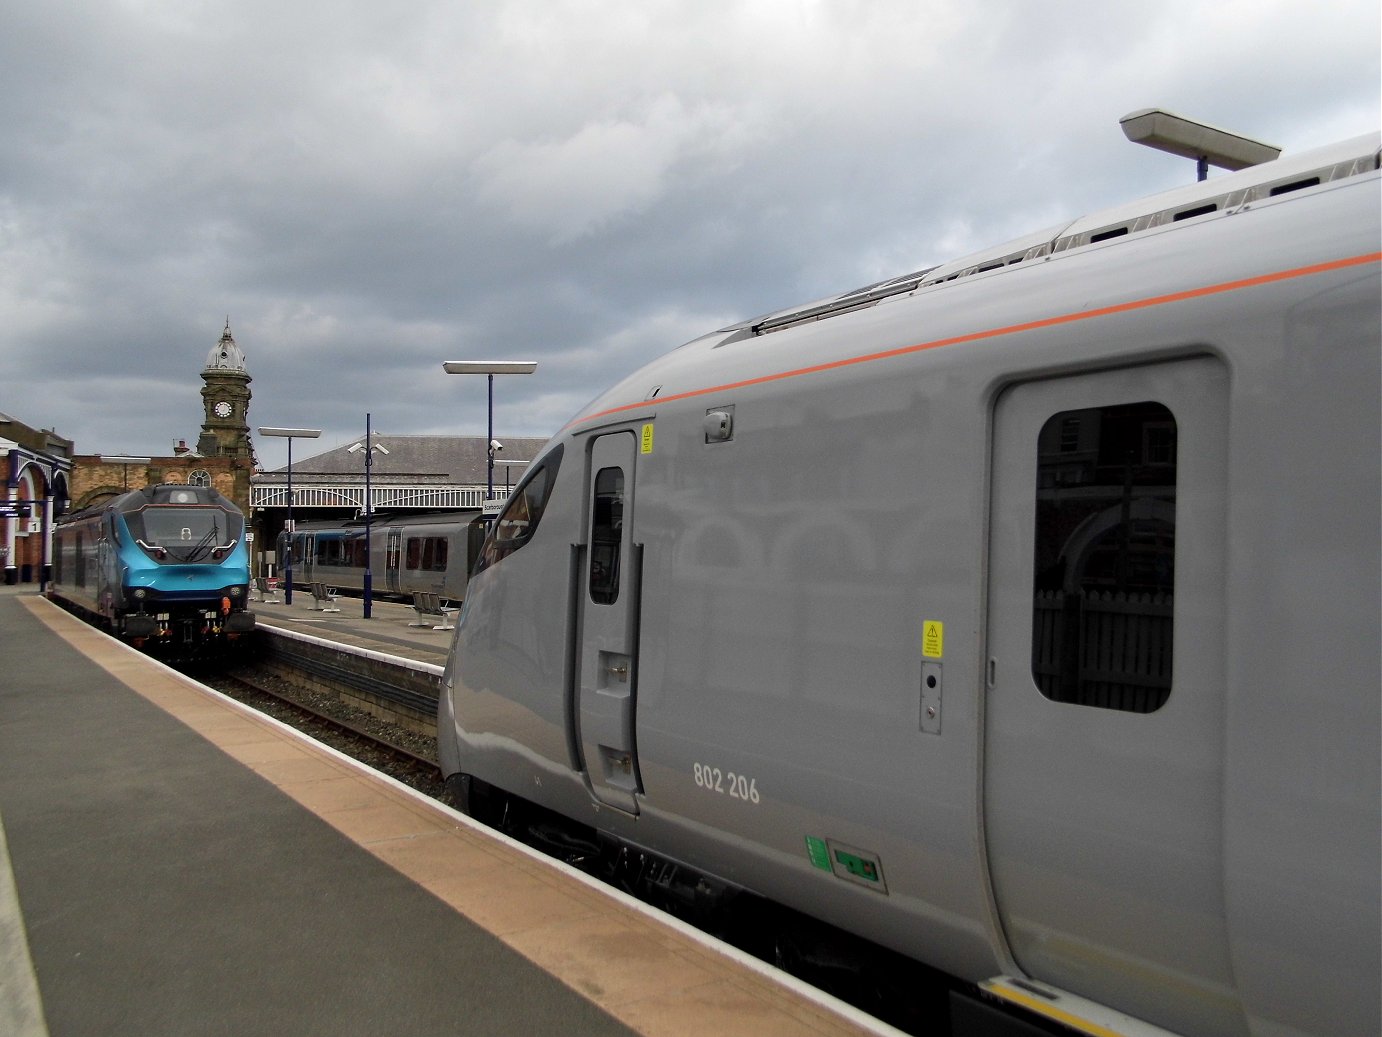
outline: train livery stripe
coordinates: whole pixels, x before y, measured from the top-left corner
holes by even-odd
[[[563,429],[630,411],[650,411],[661,404],[739,389],[943,348],[1146,309],[1382,262],[1382,252],[1374,252],[1177,292],[970,333],[822,363],[627,404],[580,416],[567,423]]]

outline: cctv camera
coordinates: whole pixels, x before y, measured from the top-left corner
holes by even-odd
[[[489,445],[491,451],[499,451],[503,450],[503,445],[500,441],[492,439]]]

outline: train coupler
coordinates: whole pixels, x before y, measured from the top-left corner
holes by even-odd
[[[131,638],[142,638],[159,636],[160,631],[160,625],[156,617],[143,614],[134,614],[124,617],[124,633]]]

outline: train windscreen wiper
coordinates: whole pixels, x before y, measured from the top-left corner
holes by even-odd
[[[194,562],[200,559],[209,552],[215,543],[218,536],[218,530],[213,522],[212,528],[193,545],[184,555],[184,562]]]

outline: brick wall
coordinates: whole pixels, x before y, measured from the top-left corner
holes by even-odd
[[[149,464],[124,465],[103,460],[100,455],[77,455],[74,460],[70,491],[74,510],[84,507],[100,498],[160,483],[186,483],[190,473],[196,470],[206,471],[211,476],[211,485],[248,514],[250,465],[246,458],[177,456],[152,458]]]

